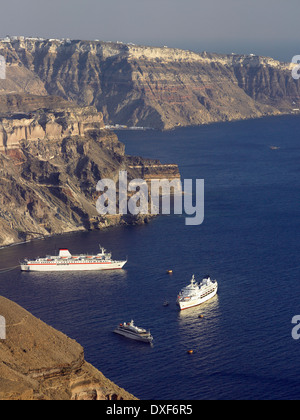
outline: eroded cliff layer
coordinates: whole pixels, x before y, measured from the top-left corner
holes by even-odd
[[[90,364],[85,361],[83,348],[75,341],[44,323],[10,300],[0,297],[1,316],[5,319],[6,338],[0,341],[0,400],[132,400],[136,398],[112,382]]]
[[[95,107],[87,107],[81,108],[66,101],[54,101],[51,96],[44,98],[42,97],[40,101],[34,97],[30,107],[28,104],[30,96],[23,94],[23,100],[21,101],[13,95],[0,95],[0,110],[2,102],[4,108],[13,109],[17,108],[18,112],[8,113],[0,114],[0,151],[3,151],[20,147],[20,143],[24,141],[32,142],[39,140],[55,140],[60,141],[67,137],[72,137],[79,136],[83,137],[87,136],[99,136],[100,130],[104,128],[103,119],[102,115],[97,111]],[[55,103],[56,107],[51,109],[46,109],[41,106],[46,104],[51,105]],[[20,112],[25,104],[27,108],[31,109],[30,113]],[[15,106],[6,106],[11,102],[18,102]],[[40,107],[35,110],[34,105]],[[28,101],[24,101],[27,96]]]
[[[167,48],[159,48],[101,42],[75,41],[66,42],[55,40],[48,41],[18,40],[12,42],[0,43],[0,53],[7,59],[7,80],[0,80],[0,92],[21,91],[32,93],[57,95],[83,106],[95,106],[103,113],[105,124],[124,124],[130,126],[143,126],[164,129],[182,126],[249,118],[292,112],[299,107],[300,84],[291,77],[291,65],[279,62],[269,58],[239,55],[197,54],[189,51]]]

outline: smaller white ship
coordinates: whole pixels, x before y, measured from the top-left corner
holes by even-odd
[[[215,296],[217,292],[218,288],[218,284],[216,280],[211,280],[210,276],[208,276],[202,280],[202,282],[198,284],[195,280],[195,276],[193,274],[190,284],[182,289],[179,294],[177,298],[177,303],[181,310],[200,305]]]
[[[114,332],[123,336],[131,339],[148,343],[152,344],[153,338],[150,332],[151,331],[146,331],[145,329],[135,326],[133,321],[132,319],[130,323],[123,322],[125,323],[121,323],[114,331]]]

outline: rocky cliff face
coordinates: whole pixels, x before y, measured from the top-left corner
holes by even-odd
[[[5,318],[6,324],[6,340],[0,340],[0,400],[132,400],[136,398],[112,382],[96,369],[84,360],[84,349],[75,341],[47,325],[16,304],[0,296],[1,316]]]
[[[99,179],[109,178],[117,182],[120,170],[127,170],[129,180],[142,177],[143,172],[154,175],[160,173],[163,178],[181,178],[177,166],[161,165],[158,161],[126,156],[123,144],[119,142],[116,135],[103,127],[102,115],[93,107],[81,108],[75,105],[64,102],[64,108],[51,97],[50,104],[56,103],[56,107],[51,109],[35,109],[35,99],[29,95],[26,102],[30,110],[29,114],[19,109],[19,113],[7,113],[0,120],[0,246],[55,234],[90,229],[100,229],[116,225],[148,222],[149,216],[114,215],[100,216],[95,208],[99,193],[95,190]]]
[[[191,125],[288,113],[299,106],[299,83],[292,78],[290,65],[278,62],[269,58],[235,55],[200,54],[176,49],[147,47],[99,42],[75,41],[70,42],[26,40],[0,44],[0,54],[5,56],[8,64],[6,81],[0,81],[0,92],[17,91],[22,90],[32,94],[51,94],[73,101],[82,106],[94,106],[103,113],[105,123],[145,126],[163,129]]]
[[[10,115],[6,115],[0,119],[0,151],[3,151],[15,148],[19,148],[20,142],[25,141],[32,142],[40,140],[56,140],[61,141],[67,137],[81,136],[82,137],[95,135],[97,136],[100,131],[104,127],[102,115],[93,107],[79,108],[65,102],[62,107],[57,107],[51,110],[46,110],[42,108],[36,110],[28,113],[15,113]]]

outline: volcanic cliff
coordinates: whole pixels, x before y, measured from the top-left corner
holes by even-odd
[[[99,196],[96,187],[99,180],[106,178],[118,181],[119,171],[126,170],[128,174],[128,180],[140,178],[144,175],[149,178],[158,176],[169,179],[180,178],[178,165],[163,165],[158,161],[125,155],[124,145],[119,142],[115,134],[104,127],[102,114],[97,111],[95,107],[81,107],[57,97],[46,96],[40,99],[30,94],[0,95],[0,109],[7,111],[0,116],[0,246],[7,245],[35,238],[81,230],[100,229],[121,224],[132,224],[148,222],[150,215],[112,215],[102,216],[97,212],[96,203]]]
[[[177,165],[163,165],[159,162],[125,155],[124,147],[113,133],[105,128],[108,123],[168,129],[180,126],[194,125],[296,112],[299,107],[299,82],[292,78],[292,66],[269,58],[241,55],[198,54],[188,51],[95,41],[39,40],[20,37],[0,42],[0,55],[6,58],[6,78],[0,82],[0,246],[22,241],[37,237],[85,229],[98,229],[122,223],[142,223],[148,221],[148,216],[117,216],[101,217],[96,210],[96,184],[102,177],[117,180],[119,170],[128,170],[128,178],[181,178]]]
[[[149,47],[97,41],[75,41],[16,39],[10,42],[0,42],[0,54],[5,57],[7,64],[7,80],[0,80],[0,92],[24,92],[41,95],[51,94],[73,101],[82,106],[94,106],[103,113],[105,123],[168,129],[178,126],[197,125],[220,121],[226,121],[289,113],[299,108],[299,82],[293,79],[291,73],[292,65],[268,58],[249,55],[196,53],[178,49]]]
[[[80,344],[39,320],[15,303],[5,298],[0,297],[1,316],[5,319],[5,324],[6,338],[0,337],[0,400],[132,400],[137,398],[116,385],[104,376],[101,372],[85,361],[84,356],[84,351]]]

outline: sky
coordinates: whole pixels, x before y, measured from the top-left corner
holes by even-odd
[[[69,38],[73,39],[132,42],[138,44],[156,46],[167,46],[192,50],[197,52],[204,51],[224,53],[250,53],[268,56],[284,61],[291,61],[292,57],[300,54],[300,33],[299,28],[300,0],[104,0],[6,0],[1,2],[0,13],[0,36],[13,35],[35,36],[47,38]]]

